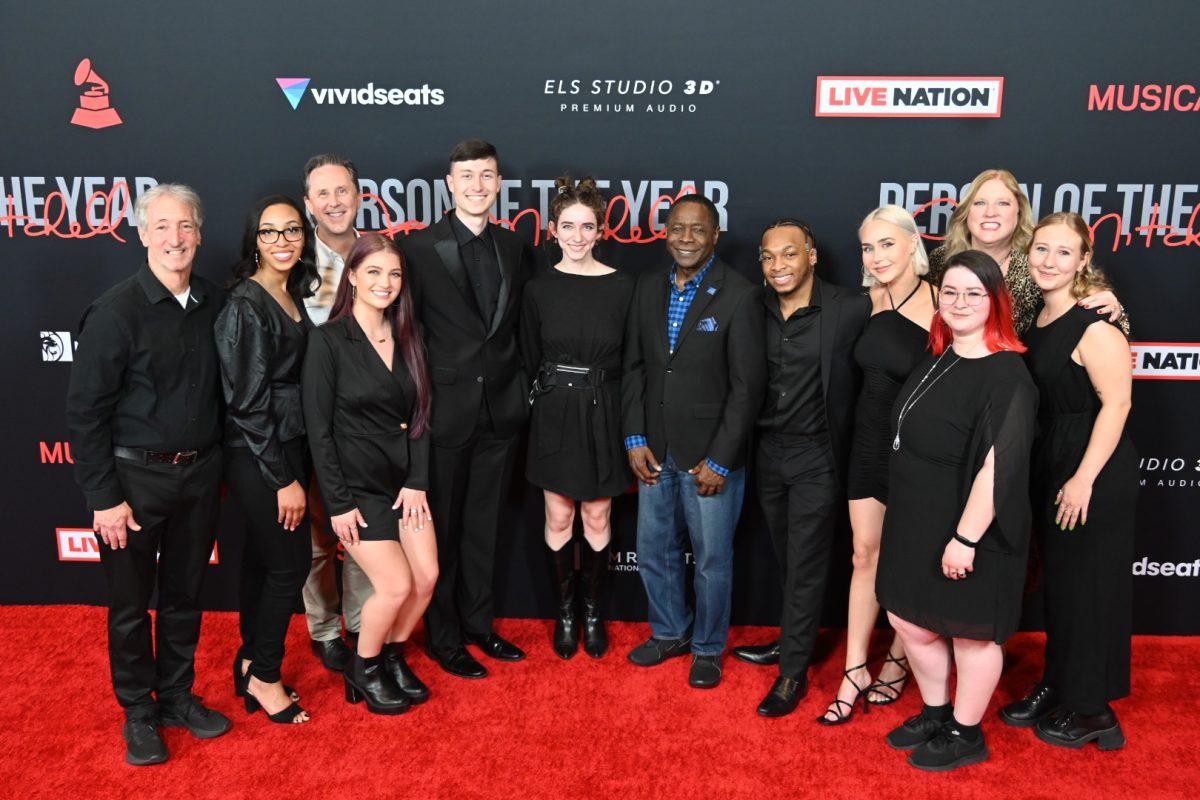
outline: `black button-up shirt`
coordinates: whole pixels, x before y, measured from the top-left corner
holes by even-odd
[[[501,282],[501,274],[495,244],[488,224],[478,236],[470,230],[457,218],[456,214],[450,213],[450,223],[459,247],[459,254],[472,287],[484,324],[491,326],[498,304]]]
[[[113,448],[119,446],[162,452],[200,450],[218,444],[223,433],[220,370],[212,328],[225,299],[224,292],[212,282],[192,274],[186,310],[144,264],[138,272],[109,290],[87,309],[80,324],[79,345],[73,361],[67,404],[67,415],[76,477],[92,510],[111,508],[125,500],[115,472]]]
[[[777,435],[794,436],[813,436],[827,432],[827,426],[822,388],[820,357],[820,305],[819,286],[814,282],[809,306],[797,309],[786,321],[782,316],[778,297],[772,292],[764,292],[767,315],[766,335],[767,347],[768,387],[763,409],[758,422],[760,429]]]

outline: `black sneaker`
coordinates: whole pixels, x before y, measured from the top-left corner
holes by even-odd
[[[635,665],[646,667],[655,666],[671,658],[682,656],[689,653],[691,644],[690,637],[673,640],[657,639],[652,637],[645,642],[632,650],[628,655],[628,660]]]
[[[891,731],[886,737],[886,741],[891,747],[901,750],[913,750],[922,746],[935,737],[944,724],[943,720],[936,719],[923,709],[921,713],[909,718],[900,726]]]
[[[198,696],[190,694],[181,699],[159,702],[159,716],[161,727],[184,727],[194,736],[202,739],[217,738],[230,730],[232,723],[225,715],[202,705]]]
[[[952,725],[948,724],[941,727],[937,735],[914,751],[907,760],[911,766],[927,771],[948,771],[987,760],[990,755],[982,734],[974,741],[969,741]]]
[[[127,745],[126,760],[128,764],[140,766],[164,763],[169,759],[169,752],[157,730],[154,718],[136,718],[125,721],[123,728],[123,736]]]

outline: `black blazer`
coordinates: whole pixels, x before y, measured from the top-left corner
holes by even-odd
[[[732,471],[745,465],[750,435],[762,404],[766,377],[764,321],[760,290],[718,259],[713,262],[685,317],[674,354],[669,353],[666,326],[670,270],[652,270],[639,278],[627,320],[622,397],[624,435],[644,435],[656,459],[661,461],[669,448],[679,468],[689,469],[707,458]],[[699,328],[702,319],[714,322]]]
[[[315,329],[309,336],[302,377],[304,417],[315,470],[329,517],[340,515],[362,504],[364,499],[386,502],[389,508],[401,488],[427,490],[429,436],[410,437],[417,390],[397,345],[394,349],[393,366],[390,372],[351,314]]]
[[[524,389],[528,385],[519,354],[516,329],[523,287],[532,273],[532,257],[528,247],[516,234],[495,224],[490,227],[502,276],[497,313],[487,325],[480,317],[448,217],[399,241],[406,261],[406,273],[422,327],[433,386],[432,435],[440,447],[457,447],[472,437],[485,396],[496,434],[509,437],[519,432],[529,411]]]

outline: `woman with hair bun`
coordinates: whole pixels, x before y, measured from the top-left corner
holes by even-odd
[[[521,316],[521,345],[527,373],[534,377],[530,395],[532,410],[526,478],[545,492],[545,539],[553,562],[558,606],[553,638],[554,651],[565,660],[577,653],[580,635],[577,623],[575,549],[571,540],[578,501],[585,535],[579,551],[584,650],[595,659],[604,656],[609,645],[600,610],[601,589],[608,570],[612,498],[623,493],[632,482],[621,437],[620,412],[621,358],[626,316],[635,282],[595,259],[594,248],[603,235],[607,203],[590,176],[575,183],[568,175],[556,179],[557,193],[550,205],[548,233],[561,247],[562,259],[526,285]]]

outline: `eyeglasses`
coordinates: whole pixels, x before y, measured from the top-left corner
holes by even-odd
[[[939,294],[939,301],[942,306],[956,306],[960,296],[964,301],[967,307],[978,308],[988,296],[986,292],[975,290],[960,292],[953,289],[943,288]]]
[[[265,228],[257,230],[257,236],[260,242],[264,244],[273,244],[277,242],[281,233],[285,239],[290,242],[298,242],[303,240],[304,236],[304,231],[303,227],[297,226],[292,226],[280,231],[275,229]]]

